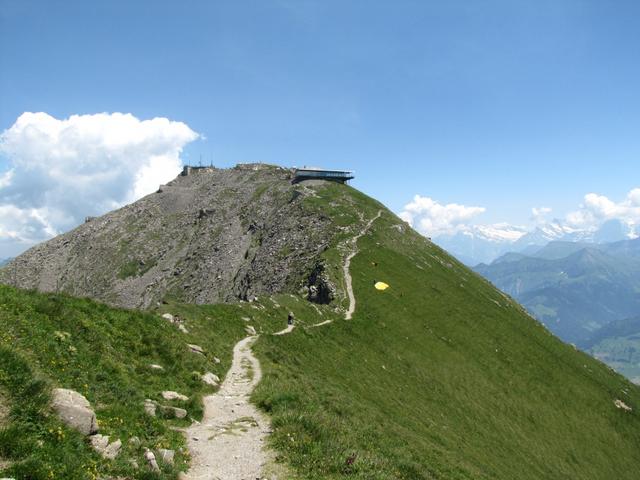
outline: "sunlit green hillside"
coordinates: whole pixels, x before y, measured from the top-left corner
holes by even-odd
[[[196,421],[200,415],[199,396],[214,389],[201,383],[200,375],[208,370],[222,377],[229,367],[232,347],[251,325],[261,334],[253,348],[262,363],[264,377],[251,399],[271,416],[274,429],[269,444],[300,479],[603,479],[635,479],[640,468],[640,390],[596,360],[559,341],[512,300],[412,230],[376,202],[348,186],[322,185],[303,201],[305,210],[328,218],[336,230],[321,259],[328,277],[337,287],[336,298],[328,305],[310,304],[299,290],[247,302],[212,306],[167,303],[152,313],[113,309],[89,300],[0,287],[0,401],[10,408],[9,416],[0,420],[0,475],[19,479],[124,477],[129,478],[175,478],[189,463],[182,434],[174,429],[191,421],[144,415],[144,399],[159,400],[161,390],[176,390],[191,397],[185,407]],[[102,432],[123,439],[123,453],[113,462],[99,458],[81,436],[63,426],[47,409],[50,388],[57,385],[82,391],[95,407]],[[356,244],[360,252],[350,262],[357,307],[351,321],[343,319],[347,302],[342,265],[351,247],[349,241],[381,210],[382,214]],[[143,448],[170,447],[178,452],[176,464],[155,475],[144,466]],[[296,315],[296,327],[289,335],[270,335],[284,326],[289,310]],[[182,318],[188,334],[158,315],[166,310]],[[202,345],[206,355],[195,355],[186,344]],[[372,287],[376,280],[391,286],[383,292]],[[141,446],[127,443],[132,436],[140,437]],[[150,368],[151,363],[164,366],[163,372]],[[631,408],[630,412],[615,405],[616,400]]]

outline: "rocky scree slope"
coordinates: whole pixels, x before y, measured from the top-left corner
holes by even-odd
[[[179,176],[156,192],[118,210],[88,221],[75,229],[29,250],[10,262],[0,273],[0,282],[18,287],[90,297],[121,307],[145,308],[162,299],[169,298],[188,303],[208,304],[248,298],[261,294],[298,290],[304,286],[311,286],[312,300],[327,304],[333,295],[333,287],[327,283],[318,257],[328,246],[333,231],[327,217],[304,208],[304,198],[315,193],[305,185],[291,185],[292,170],[258,164],[247,164],[228,169],[209,168],[197,170],[186,176]]]

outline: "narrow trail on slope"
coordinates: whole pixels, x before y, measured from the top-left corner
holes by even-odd
[[[382,210],[379,210],[377,214],[372,218],[369,221],[360,232],[349,240],[348,241],[352,246],[352,251],[345,259],[343,266],[343,271],[346,289],[349,300],[349,306],[345,314],[345,320],[349,320],[351,319],[356,307],[356,301],[352,285],[352,278],[350,272],[350,266],[351,260],[358,254],[357,242],[371,227],[375,220],[376,220],[382,215]],[[324,321],[313,325],[310,327],[319,327],[331,323],[333,320],[326,320]]]
[[[366,225],[361,232],[352,238],[351,240],[353,251],[347,256],[343,266],[343,270],[347,292],[349,299],[349,307],[345,314],[345,320],[349,320],[351,319],[356,307],[356,300],[353,292],[352,283],[352,278],[350,272],[350,264],[353,257],[358,253],[357,242],[369,229],[372,225],[374,221],[378,219],[382,214],[382,210],[380,210],[375,217],[372,218]]]
[[[270,458],[264,448],[266,438],[270,432],[270,421],[249,402],[249,398],[256,385],[260,382],[262,375],[260,364],[251,351],[251,346],[259,336],[249,336],[237,343],[233,351],[233,363],[218,392],[204,398],[204,415],[201,423],[195,423],[186,429],[187,443],[192,459],[190,470],[180,478],[184,480],[251,480],[264,478],[264,466]]]
[[[265,466],[270,459],[264,448],[266,439],[271,430],[269,420],[250,403],[249,398],[255,387],[261,380],[262,373],[259,361],[252,353],[251,346],[257,339],[257,334],[245,338],[236,344],[233,351],[233,363],[217,393],[204,398],[204,415],[201,423],[195,423],[185,430],[188,446],[192,459],[190,471],[180,476],[181,480],[250,480],[263,478]],[[343,267],[346,288],[349,300],[349,307],[345,314],[345,319],[350,320],[356,308],[356,301],[353,291],[350,269],[351,260],[358,253],[357,242],[383,213],[381,209],[364,227],[360,232],[347,242],[352,245],[352,252],[346,257]],[[293,331],[296,325],[292,324],[273,335],[284,335]],[[317,327],[331,323],[331,319],[311,326]]]
[[[295,325],[294,324],[290,324],[284,329],[280,331],[273,333],[273,335],[284,335],[290,333],[295,327]]]

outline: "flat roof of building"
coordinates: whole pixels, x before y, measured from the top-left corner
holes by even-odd
[[[327,169],[312,167],[303,167],[301,168],[295,168],[296,173],[297,172],[322,172],[337,173],[352,174],[355,172],[348,170],[339,170]]]

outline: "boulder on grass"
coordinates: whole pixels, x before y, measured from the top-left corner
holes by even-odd
[[[217,386],[220,382],[220,378],[216,375],[211,372],[206,372],[201,378],[202,381],[206,384],[213,386]]]
[[[191,352],[204,355],[204,350],[201,346],[193,344],[187,344],[187,345]]]
[[[98,434],[90,436],[90,440],[93,448],[100,454],[105,458],[112,460],[116,458],[122,446],[122,444],[119,439],[114,442],[109,443],[109,436],[105,436]]]
[[[174,459],[175,453],[173,450],[167,449],[158,449],[157,452],[157,458],[163,463],[169,465],[173,465],[174,463]]]
[[[98,427],[95,413],[91,408],[89,401],[81,394],[73,390],[60,388],[55,388],[52,393],[52,407],[60,419],[67,425],[85,435],[91,435],[98,432]]]
[[[178,393],[174,391],[163,391],[162,393],[162,397],[166,400],[173,400],[188,401],[189,399],[188,397],[182,394]]]
[[[146,448],[144,455],[145,459],[147,462],[152,471],[156,472],[160,472],[160,469],[156,461],[154,453],[147,449]]]

